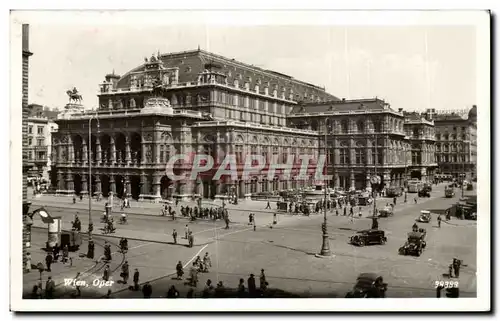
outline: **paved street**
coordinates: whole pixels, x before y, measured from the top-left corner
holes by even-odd
[[[355,247],[347,243],[349,237],[357,230],[371,228],[371,219],[367,218],[372,207],[363,207],[363,217],[355,219],[352,224],[347,217],[328,213],[328,227],[331,249],[335,256],[327,259],[315,258],[321,247],[321,223],[324,215],[299,216],[279,215],[278,224],[271,228],[272,211],[264,211],[266,202],[241,202],[238,209],[228,208],[232,222],[229,230],[224,229],[224,222],[203,221],[189,222],[183,218],[173,222],[170,217],[159,217],[160,206],[156,204],[132,204],[127,225],[117,225],[117,232],[110,237],[96,236],[96,242],[108,241],[118,243],[120,237],[128,237],[130,250],[125,259],[118,253],[114,255],[113,262],[117,268],[122,260],[128,259],[132,275],[134,268],[139,268],[141,283],[152,279],[153,296],[164,296],[170,285],[174,283],[184,297],[188,289],[181,281],[171,279],[178,260],[188,267],[196,255],[203,256],[206,251],[210,253],[213,265],[211,273],[200,274],[199,291],[208,278],[215,282],[221,280],[227,287],[236,288],[239,278],[247,279],[250,273],[255,274],[258,283],[259,270],[264,267],[270,288],[305,297],[342,297],[352,286],[358,274],[364,272],[380,273],[389,285],[388,297],[435,297],[434,281],[443,279],[452,258],[457,257],[465,261],[460,276],[461,297],[474,297],[476,292],[476,227],[474,221],[462,221],[454,219],[437,227],[437,215],[433,215],[431,223],[418,225],[427,229],[427,247],[420,257],[400,256],[398,252],[420,211],[424,209],[434,211],[443,210],[458,200],[459,196],[453,199],[444,199],[444,185],[434,187],[431,199],[419,199],[416,205],[413,201],[414,194],[408,194],[408,202],[403,204],[403,198],[398,199],[394,217],[379,219],[379,228],[387,232],[388,244],[362,247]],[[86,230],[88,222],[88,199],[73,205],[71,198],[45,196],[33,200],[32,210],[43,205],[52,216],[62,216],[63,229],[70,229],[70,222],[77,212],[82,222],[82,229]],[[75,268],[63,268],[54,278],[64,278],[78,271],[86,271],[95,263],[85,259],[74,260]],[[116,284],[111,288],[113,297],[142,297],[141,293],[127,290],[127,286]],[[35,216],[33,234],[40,248],[44,242],[45,225]],[[195,236],[195,247],[187,248],[187,241],[181,238],[187,223]],[[92,216],[97,234],[102,224],[98,222],[103,209],[96,204]],[[257,228],[255,232],[247,223],[249,211],[256,213]],[[172,244],[171,234],[174,227],[179,232],[179,245]],[[33,271],[25,279],[25,285],[38,278],[38,271]],[[106,295],[107,288],[95,289],[95,295]],[[379,199],[378,207],[384,206],[390,199]],[[96,255],[102,255],[102,247],[96,246]],[[95,277],[100,279],[102,272],[97,267]],[[113,275],[114,281],[119,279],[119,268]],[[33,251],[43,256],[42,250],[36,250],[34,239]],[[36,254],[32,252],[34,265]],[[87,250],[84,242],[82,252]]]

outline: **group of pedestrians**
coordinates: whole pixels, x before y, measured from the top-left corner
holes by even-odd
[[[69,260],[72,266],[72,260],[69,255],[69,250],[68,245],[65,245],[61,250],[61,248],[57,243],[54,247],[47,249],[47,254],[45,258],[46,268],[46,272],[51,272],[51,268],[52,264],[57,263],[61,254],[62,250],[62,254],[61,263],[66,264]],[[31,261],[30,264],[31,266]]]

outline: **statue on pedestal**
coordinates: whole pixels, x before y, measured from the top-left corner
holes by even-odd
[[[66,92],[69,97],[69,102],[70,104],[73,100],[74,103],[81,103],[82,99],[83,101],[82,94],[81,96],[75,86],[72,90],[70,90],[66,91]]]

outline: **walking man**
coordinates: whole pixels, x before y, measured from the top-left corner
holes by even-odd
[[[250,276],[247,281],[248,285],[248,288],[250,297],[254,297],[256,292],[256,286],[255,279],[253,274],[250,274]]]
[[[122,271],[121,275],[123,279],[123,284],[127,284],[128,283],[129,273],[129,268],[128,261],[124,261],[126,262],[122,265]]]
[[[139,290],[139,272],[137,268],[136,268],[133,276],[134,288],[135,291]]]
[[[186,224],[185,229],[185,237],[187,240],[190,232],[188,224]]]
[[[110,272],[109,265],[106,265],[106,266],[103,272],[103,279],[104,281],[108,281],[110,276]]]
[[[268,199],[267,204],[265,209],[271,209],[270,201]]]
[[[48,273],[49,272],[51,272],[51,265],[53,261],[53,258],[51,254],[49,253],[48,253],[45,259],[47,268]]]
[[[441,220],[441,215],[439,215],[437,219],[438,223],[438,228],[442,227],[441,226],[441,224],[442,218]]]
[[[194,237],[191,231],[189,233],[188,240],[190,249],[191,248],[193,247],[194,243]]]
[[[178,236],[176,229],[173,229],[172,237],[173,237],[174,244],[177,244],[177,234]]]

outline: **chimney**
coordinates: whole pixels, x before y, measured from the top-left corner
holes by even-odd
[[[403,108],[398,108],[398,112],[401,113],[403,112]]]

